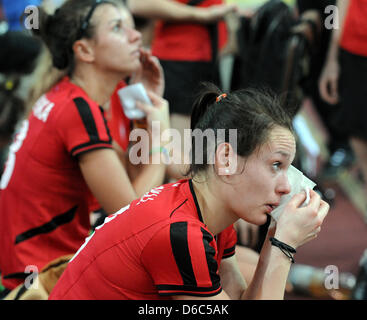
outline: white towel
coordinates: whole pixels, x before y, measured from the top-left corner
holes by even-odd
[[[310,189],[312,189],[317,185],[313,181],[304,176],[302,172],[292,166],[290,166],[287,173],[289,181],[291,188],[291,192],[288,194],[282,196],[280,202],[279,206],[274,209],[271,213],[272,218],[276,221],[278,221],[280,216],[284,209],[284,208],[295,194],[305,191],[307,196],[305,201],[301,206],[305,206],[309,203],[310,199]]]

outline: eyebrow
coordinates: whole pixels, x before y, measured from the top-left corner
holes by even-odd
[[[116,22],[123,22],[123,19],[121,18],[118,18],[111,20],[107,23],[110,25]]]
[[[279,154],[288,159],[290,158],[290,154],[286,152],[282,151],[278,151],[274,153]]]

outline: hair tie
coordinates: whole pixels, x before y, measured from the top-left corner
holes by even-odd
[[[227,97],[227,95],[228,94],[224,93],[220,95],[216,98],[216,101],[217,103],[221,101],[223,99]]]
[[[14,85],[13,81],[9,80],[8,79],[5,83],[5,90],[8,91],[12,91],[14,87]]]

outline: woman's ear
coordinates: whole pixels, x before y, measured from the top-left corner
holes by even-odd
[[[228,176],[233,174],[236,172],[237,168],[237,155],[234,151],[230,143],[222,143],[218,145],[216,152],[216,163],[217,171],[218,175],[224,176]]]
[[[75,58],[80,61],[84,62],[89,63],[93,62],[95,58],[94,55],[94,51],[92,46],[90,42],[85,39],[81,39],[76,41],[73,45],[73,49]]]

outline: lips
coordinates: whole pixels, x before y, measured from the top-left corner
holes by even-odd
[[[267,211],[266,209],[267,213],[270,213],[280,204],[267,204],[265,205],[267,209]]]
[[[140,53],[141,55],[139,48],[138,50],[135,50],[130,54],[134,56],[140,57]]]

